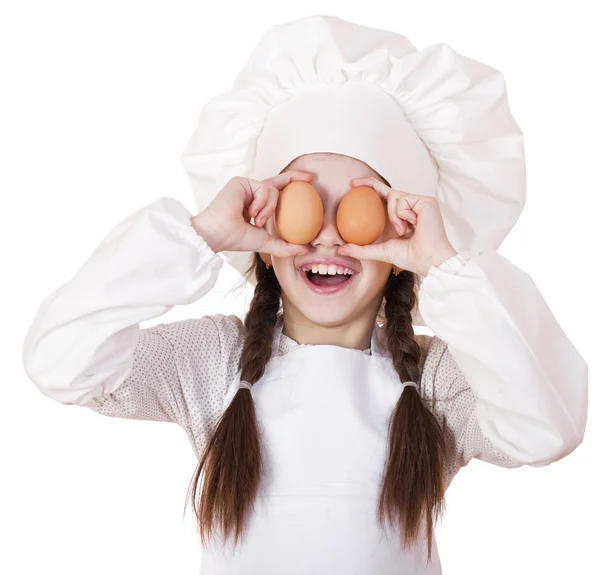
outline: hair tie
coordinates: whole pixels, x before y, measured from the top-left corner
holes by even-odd
[[[412,381],[407,381],[409,382],[405,382],[402,384],[406,387],[407,386],[413,386],[418,389],[418,387],[416,383]]]
[[[239,385],[239,389],[245,388],[250,390],[252,389],[252,385],[246,381],[242,380]]]

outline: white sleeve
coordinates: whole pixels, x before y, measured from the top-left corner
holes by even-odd
[[[209,292],[216,282],[223,263],[191,225],[191,213],[177,199],[164,197],[133,213],[111,230],[76,274],[41,303],[23,344],[23,362],[27,375],[44,394],[62,403],[91,407],[102,413],[113,416],[178,422],[190,426],[190,390],[182,389],[182,370],[191,365],[190,354],[196,354],[202,361],[195,374],[183,373],[186,385],[192,386],[204,377],[203,386],[197,393],[209,393],[208,385],[218,366],[229,365],[232,353],[239,340],[240,320],[234,316],[214,316],[140,329],[140,323],[160,316],[176,305],[190,304]],[[211,400],[200,395],[191,401]],[[225,380],[214,380],[223,386]]]
[[[457,467],[463,466],[473,457],[507,467],[514,467],[525,464],[536,467],[547,465],[568,455],[582,442],[587,420],[588,392],[588,365],[564,333],[530,276],[494,250],[482,250],[476,253],[461,252],[429,270],[419,289],[419,302],[421,314],[426,324],[434,332],[423,372],[422,392],[435,406],[434,410],[447,426],[454,443]]]

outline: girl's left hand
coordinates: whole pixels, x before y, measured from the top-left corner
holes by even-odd
[[[411,194],[393,189],[374,177],[352,179],[352,186],[369,185],[387,202],[387,209],[390,220],[401,237],[363,246],[352,244],[345,244],[337,250],[340,255],[361,259],[379,260],[393,264],[399,268],[426,276],[431,266],[436,266],[457,253],[448,239],[438,201],[433,197]]]

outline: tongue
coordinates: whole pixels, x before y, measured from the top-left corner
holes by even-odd
[[[315,285],[322,286],[331,286],[338,285],[342,283],[347,280],[349,276],[341,274],[332,275],[328,275],[315,274],[309,273],[309,278]]]

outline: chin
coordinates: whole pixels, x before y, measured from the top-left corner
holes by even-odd
[[[355,318],[357,312],[356,308],[350,307],[347,305],[337,306],[331,305],[327,306],[325,305],[317,306],[311,305],[305,300],[298,302],[291,302],[303,316],[307,318],[313,324],[325,327],[337,327],[348,323]]]

